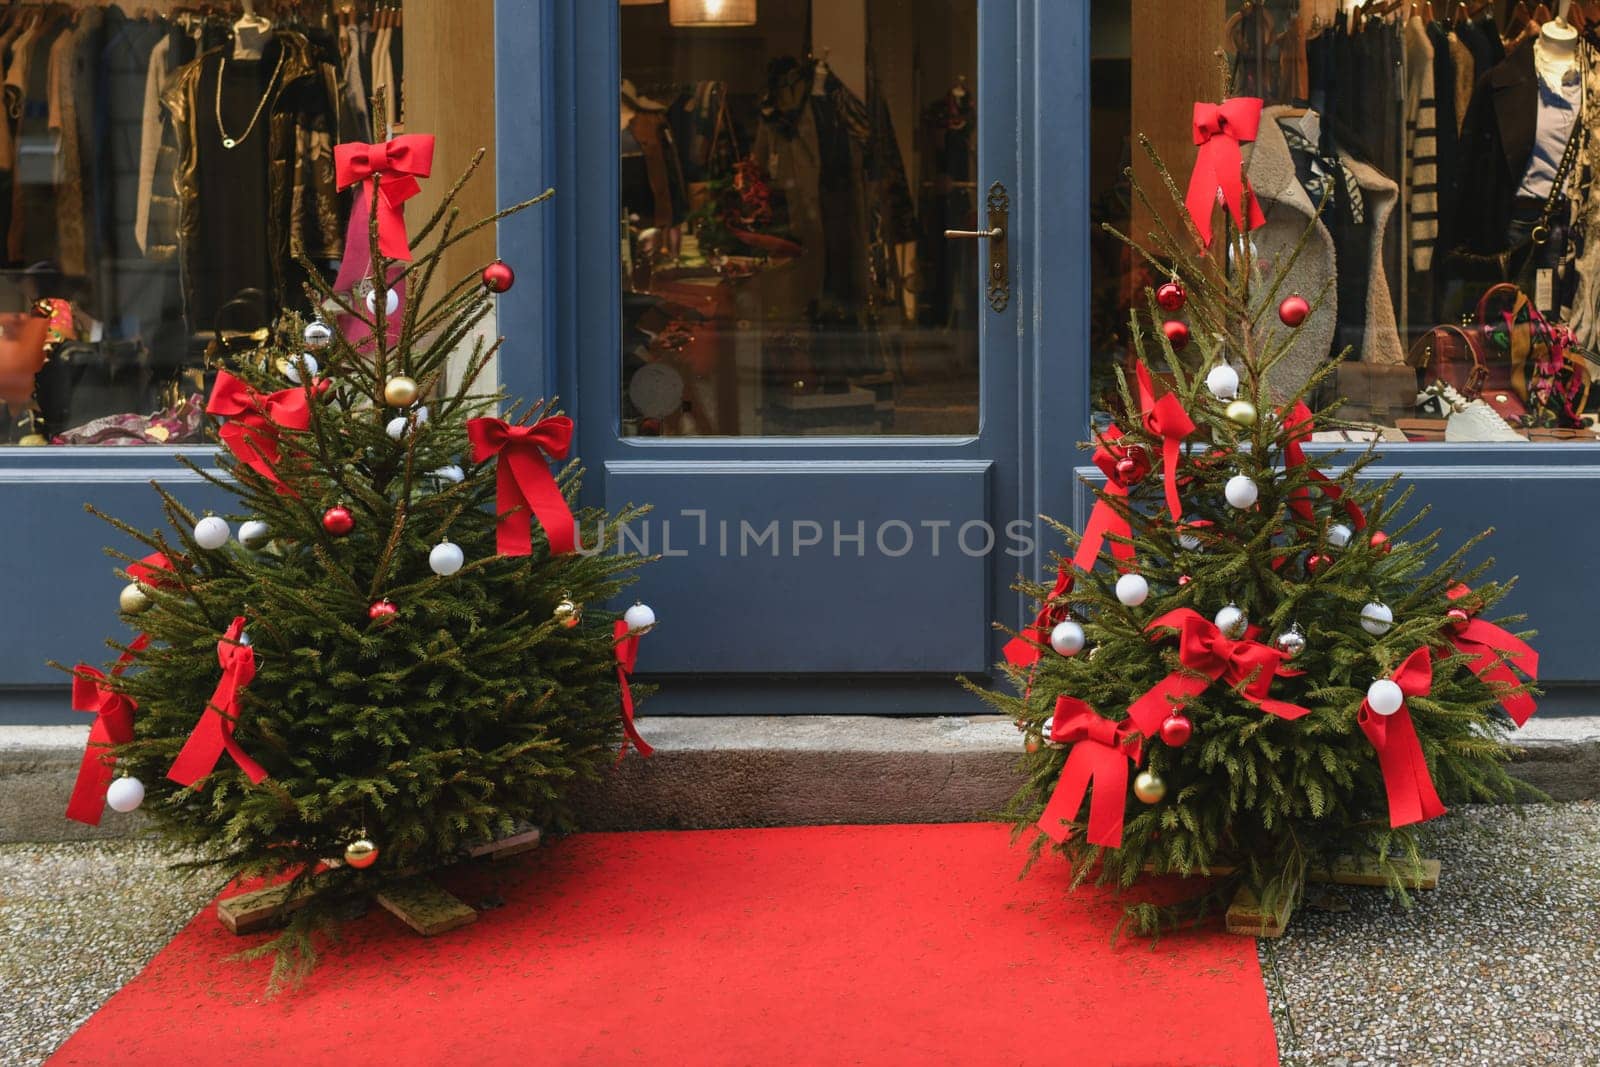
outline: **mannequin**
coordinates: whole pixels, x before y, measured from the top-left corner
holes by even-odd
[[[253,0],[244,0],[242,17],[233,24],[234,42],[233,59],[241,61],[257,61],[261,59],[273,28],[271,20],[257,13]]]
[[[1541,77],[1552,86],[1559,86],[1563,78],[1576,68],[1579,33],[1566,20],[1563,15],[1542,24],[1534,46],[1534,56],[1535,66]]]

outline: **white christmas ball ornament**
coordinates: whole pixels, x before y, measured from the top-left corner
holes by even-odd
[[[270,536],[270,528],[266,522],[259,520],[248,520],[241,524],[238,533],[238,538],[241,544],[250,549],[257,549],[266,544]]]
[[[1360,615],[1361,625],[1366,632],[1375,636],[1380,636],[1386,633],[1393,627],[1393,611],[1386,605],[1379,602],[1368,602],[1361,610]]]
[[[1258,487],[1247,475],[1239,474],[1230,478],[1225,486],[1225,496],[1229,504],[1235,508],[1243,510],[1254,506],[1258,499],[1259,491]]]
[[[1232,400],[1237,396],[1240,380],[1236,371],[1228,363],[1221,363],[1211,369],[1206,376],[1206,386],[1217,400]]]
[[[446,540],[433,547],[429,556],[429,564],[432,571],[439,576],[451,576],[458,572],[464,564],[464,554],[462,549],[454,543]]]
[[[205,516],[194,526],[193,535],[196,542],[203,549],[212,550],[220,548],[229,540],[230,528],[222,518],[215,516]]]
[[[1367,702],[1374,713],[1385,716],[1393,715],[1400,710],[1404,702],[1404,694],[1399,685],[1389,679],[1381,679],[1372,683],[1367,692]]]
[[[635,633],[643,633],[654,627],[657,621],[655,612],[647,605],[640,603],[636,603],[624,612],[624,620],[630,632]]]
[[[408,417],[401,415],[393,418],[386,424],[386,432],[392,439],[401,440],[407,431]],[[410,419],[419,428],[429,420],[429,413],[426,406],[416,408]]]
[[[1201,547],[1201,542],[1199,538],[1192,533],[1185,532],[1180,534],[1178,539],[1181,548],[1186,551],[1198,551]]]
[[[1350,542],[1353,536],[1353,532],[1350,527],[1344,524],[1334,524],[1328,528],[1327,538],[1328,544],[1334,548],[1345,548]]]
[[[1115,589],[1118,600],[1125,606],[1136,607],[1143,604],[1149,596],[1149,586],[1147,580],[1141,575],[1133,573],[1127,573],[1118,578]]]
[[[458,483],[464,480],[465,475],[463,469],[458,465],[448,465],[432,470],[431,475],[435,478],[444,482]]]
[[[1248,626],[1248,618],[1245,612],[1235,604],[1230,603],[1216,613],[1213,619],[1214,624],[1228,639],[1237,640],[1245,636]]]
[[[303,366],[308,377],[314,379],[320,368],[318,361],[310,353],[306,352],[288,359],[283,363],[283,374],[290,383],[297,385],[302,383],[301,367]]]
[[[385,305],[385,316],[393,316],[399,310],[400,300],[398,292],[392,288],[386,290]],[[376,315],[376,290],[368,292],[366,299],[366,306],[370,315]]]
[[[130,775],[114,779],[107,791],[107,803],[115,811],[121,813],[131,812],[140,807],[145,795],[145,788],[140,780]]]
[[[1083,629],[1076,621],[1066,620],[1056,625],[1051,632],[1050,642],[1053,649],[1062,656],[1071,656],[1084,649],[1086,638]]]

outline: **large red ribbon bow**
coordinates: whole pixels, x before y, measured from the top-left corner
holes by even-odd
[[[311,415],[306,388],[297,386],[268,394],[262,394],[226,371],[219,371],[206,410],[209,414],[225,417],[227,421],[219,431],[220,437],[238,459],[275,486],[280,494],[291,496],[298,495],[282,481],[277,468],[281,459],[280,434],[282,430],[304,431],[309,427]],[[328,385],[325,380],[313,388],[313,392],[321,393]]]
[[[356,142],[337,145],[334,150],[337,187],[342,190],[358,182],[362,182],[352,213],[346,257],[357,256],[360,269],[364,272],[370,268],[370,240],[363,238],[368,234],[372,209],[372,188],[378,187],[377,226],[380,253],[389,259],[410,260],[412,256],[402,210],[405,202],[420,193],[418,178],[431,176],[435,140],[432,135],[408,134],[375,145]],[[368,254],[359,256],[363,247]]]
[[[1434,787],[1408,708],[1404,703],[1394,715],[1378,715],[1364,698],[1358,716],[1358,724],[1377,752],[1387,794],[1391,826],[1397,828],[1436,817],[1446,811]],[[1412,653],[1391,677],[1408,698],[1430,694],[1432,679],[1431,658],[1427,647],[1421,647]]]
[[[1121,846],[1130,761],[1136,766],[1140,758],[1140,745],[1129,722],[1115,723],[1098,715],[1089,705],[1076,697],[1059,696],[1052,720],[1051,741],[1072,746],[1051,797],[1038,823],[1040,830],[1059,845],[1071,835],[1066,823],[1076,818],[1089,787],[1093,786],[1086,839],[1092,844],[1114,848]]]
[[[526,556],[532,553],[531,522],[536,517],[545,531],[552,556],[573,552],[576,544],[575,519],[544,458],[559,460],[567,458],[575,426],[567,416],[549,416],[531,425],[511,425],[497,418],[474,418],[467,422],[473,462],[481,463],[497,455],[497,553],[506,556]],[[532,515],[515,514],[516,510],[525,506]]]
[[[1513,665],[1532,681],[1537,681],[1539,654],[1524,641],[1500,627],[1476,617],[1474,612],[1469,612],[1469,619],[1464,625],[1451,629],[1450,639],[1459,651],[1471,657],[1468,667],[1484,681],[1500,683],[1508,687],[1520,687],[1522,683],[1508,664]],[[1537,711],[1537,704],[1528,692],[1508,692],[1501,696],[1500,703],[1519,728]],[[1469,587],[1458,583],[1447,592],[1447,597],[1453,601],[1459,601],[1471,593]]]
[[[218,658],[222,668],[222,676],[208,704],[168,772],[168,779],[186,787],[213,772],[222,753],[226,751],[252,782],[258,784],[268,777],[266,770],[248,756],[232,737],[240,714],[239,694],[255,677],[256,667],[254,648],[240,642],[247,619],[236,616],[217,645]]]
[[[66,812],[68,818],[93,826],[100,824],[107,790],[114,776],[115,754],[107,750],[112,746],[130,743],[134,739],[133,716],[138,706],[132,698],[108,687],[105,673],[94,667],[80,663],[74,668],[71,704],[73,710],[96,714]],[[112,670],[112,676],[121,676],[133,662],[137,653],[149,645],[149,636],[141,633],[121,655]]]
[[[1165,494],[1169,511],[1174,523],[1181,520],[1182,510],[1178,492],[1177,473],[1180,443],[1197,428],[1177,395],[1169,392],[1156,399],[1150,371],[1141,363],[1136,366],[1136,376],[1142,423],[1148,433],[1162,439]]]
[[[645,757],[652,756],[654,749],[639,734],[635,721],[635,710],[629,679],[636,666],[640,636],[630,629],[626,621],[619,619],[614,622],[614,641],[625,738],[618,756],[619,763],[626,754],[630,743]]]
[[[1218,104],[1196,101],[1193,111],[1193,140],[1199,149],[1185,199],[1186,207],[1205,245],[1209,246],[1212,240],[1212,212],[1219,193],[1228,211],[1242,230],[1254,229],[1264,225],[1265,217],[1248,182],[1243,179],[1241,144],[1256,140],[1264,101],[1251,97],[1235,97]]]
[[[1180,608],[1154,619],[1146,628],[1150,633],[1165,629],[1179,630],[1179,662],[1192,673],[1173,671],[1129,707],[1129,718],[1144,737],[1154,736],[1167,714],[1218,681],[1232,687],[1243,685],[1240,695],[1263,711],[1290,721],[1310,713],[1308,708],[1268,697],[1270,687],[1286,657],[1283,652],[1252,640],[1250,633],[1240,640],[1229,639],[1216,625],[1190,608]]]
[[[1287,440],[1284,452],[1286,469],[1296,469],[1308,465],[1303,443],[1310,440],[1314,426],[1312,413],[1307,405],[1301,400],[1282,418]],[[1356,530],[1366,529],[1367,521],[1364,512],[1355,501],[1344,499],[1342,488],[1324,473],[1313,468],[1308,471],[1311,478],[1319,483],[1319,488],[1329,499],[1340,502]],[[1289,504],[1291,511],[1302,521],[1309,523],[1315,521],[1308,488],[1300,487],[1292,491]]]

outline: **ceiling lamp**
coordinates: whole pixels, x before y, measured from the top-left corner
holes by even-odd
[[[678,27],[747,26],[755,25],[757,21],[757,0],[670,0],[669,16],[671,25]]]

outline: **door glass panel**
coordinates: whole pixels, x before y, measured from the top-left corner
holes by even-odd
[[[620,121],[621,425],[624,436],[953,435],[978,431],[980,318],[989,312],[981,294],[982,241],[944,236],[947,229],[977,231],[984,202],[977,167],[976,0],[674,0],[654,3],[622,0]]]

